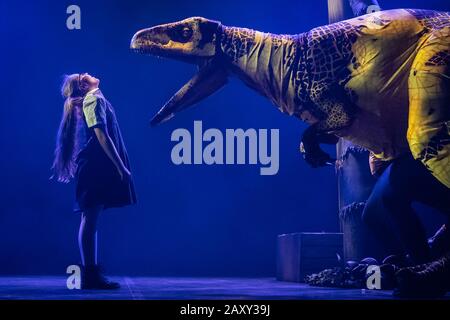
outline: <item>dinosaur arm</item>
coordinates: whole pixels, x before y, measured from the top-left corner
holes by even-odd
[[[302,155],[306,162],[314,168],[324,166],[330,164],[335,161],[325,152],[321,149],[320,144],[336,144],[339,138],[333,134],[325,133],[318,130],[318,123],[316,123],[307,128],[302,135],[302,139],[300,145],[300,151]]]
[[[328,116],[307,128],[303,134],[300,146],[300,150],[306,162],[315,168],[331,164],[334,160],[325,152],[320,148],[320,144],[336,144],[339,139],[333,132],[334,131],[346,127],[351,124],[351,117],[344,109],[343,105],[335,104]]]
[[[340,90],[335,90],[332,92],[336,94],[332,97],[327,91],[315,91],[324,93],[313,96],[314,108],[313,113],[315,113],[320,120],[312,125],[303,133],[300,150],[305,160],[313,167],[325,166],[334,160],[320,148],[320,144],[336,144],[339,138],[333,132],[351,125],[352,119],[352,106],[346,95]],[[334,99],[335,97],[340,98],[340,100]]]

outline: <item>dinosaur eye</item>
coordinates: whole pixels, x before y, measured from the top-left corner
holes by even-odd
[[[192,29],[188,28],[189,27],[184,27],[181,31],[181,35],[184,39],[188,39],[191,38],[192,34]]]

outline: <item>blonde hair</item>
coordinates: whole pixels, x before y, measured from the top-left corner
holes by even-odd
[[[54,154],[54,159],[52,167],[53,173],[52,178],[56,178],[58,182],[68,183],[74,177],[77,167],[75,161],[75,157],[79,149],[79,145],[77,140],[78,122],[82,115],[82,108],[83,100],[88,90],[88,85],[82,82],[80,74],[64,75],[61,91],[62,95],[65,99],[62,117],[59,127],[56,139],[56,146]]]

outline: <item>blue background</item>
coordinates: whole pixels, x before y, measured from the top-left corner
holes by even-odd
[[[328,22],[326,1],[249,0],[203,1],[68,1],[0,1],[0,33],[2,41],[0,56],[0,151],[1,188],[0,202],[0,274],[26,273],[33,274],[64,273],[66,266],[80,261],[76,241],[79,217],[71,212],[74,196],[74,184],[64,185],[49,180],[56,133],[64,103],[59,92],[62,77],[65,73],[88,72],[100,78],[102,91],[115,107],[131,160],[139,201],[137,206],[105,211],[100,220],[100,260],[111,273],[136,275],[245,276],[273,276],[275,271],[275,246],[277,234],[301,231],[338,231],[337,195],[336,178],[333,168],[310,169],[300,158],[298,151],[299,138],[306,125],[295,118],[281,114],[270,102],[234,79],[218,93],[164,125],[154,128],[148,127],[148,121],[164,102],[197,71],[194,66],[170,60],[163,60],[134,54],[128,49],[131,36],[139,29],[192,16],[202,16],[220,21],[225,25],[246,27],[273,33],[299,33]],[[259,176],[259,166],[176,166],[171,163],[170,152],[173,145],[169,136],[174,129],[182,127],[192,130],[194,120],[202,120],[204,128],[280,128],[280,170],[276,176]],[[381,1],[383,8],[422,8],[450,10],[450,4],[445,0],[409,1]],[[66,27],[66,7],[71,4],[80,5],[82,14],[82,30],[69,31]]]

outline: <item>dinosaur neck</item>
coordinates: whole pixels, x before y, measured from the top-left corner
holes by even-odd
[[[306,35],[279,35],[261,32],[244,28],[228,27],[223,27],[221,42],[221,49],[231,64],[231,71],[248,85],[270,100],[283,112],[294,114],[298,105],[298,96],[299,76],[298,72],[302,57],[300,49]]]

